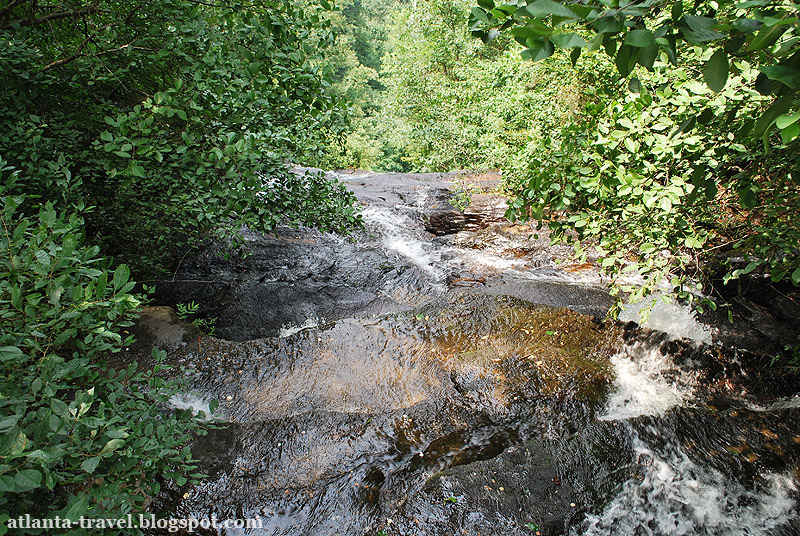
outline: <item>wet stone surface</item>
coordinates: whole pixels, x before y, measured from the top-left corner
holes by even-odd
[[[378,175],[345,178],[364,206],[365,229],[347,238],[305,229],[280,229],[273,235],[247,234],[246,254],[225,256],[223,248],[213,247],[194,258],[184,260],[175,276],[158,283],[158,302],[173,306],[193,300],[201,305],[201,314],[216,319],[218,337],[239,341],[275,336],[300,326],[330,322],[344,318],[409,310],[452,288],[470,288],[497,295],[517,296],[532,302],[570,308],[590,315],[603,316],[612,302],[597,280],[587,285],[583,272],[560,269],[555,262],[568,257],[565,247],[550,247],[545,234],[531,246],[529,226],[498,223],[504,198],[479,193],[465,215],[448,204],[452,196],[446,175]],[[470,225],[456,225],[461,233],[444,232],[452,224],[442,221],[443,228],[433,229],[429,223],[444,211],[470,220]]]
[[[250,535],[563,535],[662,534],[755,535],[800,533],[795,511],[800,460],[800,400],[791,397],[793,383],[763,390],[776,379],[742,366],[739,350],[710,343],[711,332],[677,309],[655,314],[657,330],[600,321],[610,302],[590,266],[559,263],[567,252],[550,246],[545,235],[533,239],[531,229],[501,221],[502,201],[485,191],[472,193],[473,203],[459,218],[450,214],[454,175],[370,175],[343,177],[364,205],[366,229],[347,239],[306,230],[283,230],[272,236],[248,235],[250,255],[224,260],[214,248],[184,263],[174,279],[159,286],[163,303],[199,302],[206,317],[217,317],[217,338],[199,334],[164,308],[146,311],[138,328],[141,343],[122,358],[146,360],[151,344],[168,350],[170,363],[184,369],[193,392],[175,405],[205,409],[212,398],[220,402],[219,418],[226,424],[194,442],[193,453],[208,478],[196,486],[165,489],[152,509],[177,517],[260,518],[263,527]],[[495,177],[472,177],[476,183],[493,184]]]

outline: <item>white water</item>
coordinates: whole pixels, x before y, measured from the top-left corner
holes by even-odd
[[[671,408],[681,405],[692,398],[696,378],[691,374],[676,368],[669,357],[662,354],[657,347],[649,347],[646,342],[638,342],[627,346],[611,358],[615,373],[614,389],[607,402],[606,411],[600,420],[622,420],[644,415],[662,416]]]
[[[660,297],[652,298],[626,306],[620,314],[619,320],[624,322],[631,321],[638,323],[644,327],[664,332],[675,338],[687,338],[699,343],[712,344],[712,332],[709,327],[697,321],[694,312],[690,307],[671,303],[665,303]],[[652,304],[649,316],[645,322],[641,322],[640,313],[645,306]]]
[[[303,323],[299,325],[295,325],[289,324],[283,326],[279,331],[278,338],[286,338],[298,333],[307,329],[311,329],[319,327],[320,320],[316,318],[307,318]]]
[[[795,517],[796,484],[791,474],[765,473],[755,489],[749,489],[710,467],[703,467],[691,460],[683,446],[661,433],[651,430],[653,437],[658,437],[666,443],[657,450],[644,442],[632,427],[628,427],[632,436],[637,466],[641,467],[639,477],[626,481],[616,495],[601,512],[587,514],[579,531],[573,529],[572,536],[637,536],[641,535],[666,536],[767,536]],[[649,346],[647,342],[637,342],[612,357],[616,377],[613,391],[608,400],[605,414],[599,419],[621,421],[644,415],[663,416],[669,409],[691,402],[697,379],[692,373],[681,370],[655,346]],[[696,320],[688,308],[665,304],[659,300],[645,326],[665,332],[676,338],[690,338],[699,342],[710,342],[711,333]],[[769,410],[795,406],[800,398],[796,397],[774,405]],[[625,320],[638,320],[638,307],[626,310]]]
[[[697,535],[720,536],[766,536],[791,519],[794,513],[795,502],[791,496],[797,490],[790,475],[767,474],[756,490],[748,490],[736,481],[732,481],[714,469],[701,467],[691,461],[680,446],[670,443],[667,455],[660,456],[636,438],[634,445],[638,463],[645,465],[641,479],[633,479],[626,482],[619,493],[601,513],[587,516],[581,532],[572,531],[572,536],[615,536],[658,535],[683,536]]]
[[[194,394],[176,394],[169,399],[169,403],[174,407],[181,410],[191,409],[194,416],[196,416],[202,411],[204,415],[204,420],[211,420],[212,416],[212,413],[210,409],[210,401],[204,398],[199,397]],[[214,418],[218,418],[220,413],[219,408],[213,416]]]
[[[369,206],[362,211],[362,216],[367,226],[377,228],[381,237],[384,247],[407,259],[430,276],[434,283],[440,283],[444,281],[446,273],[442,268],[443,264],[442,251],[429,242],[423,241],[415,237],[413,233],[414,224],[407,217],[400,215],[385,207],[375,207]]]

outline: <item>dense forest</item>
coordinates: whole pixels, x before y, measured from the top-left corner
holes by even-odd
[[[797,7],[787,3],[760,1],[737,4],[638,2],[621,9],[613,2],[559,3],[541,0],[523,6],[437,0],[397,7],[386,37],[382,62],[357,53],[359,38],[352,30],[351,67],[345,67],[335,88],[356,104],[344,154],[331,162],[340,166],[392,170],[437,171],[501,168],[511,201],[508,217],[548,225],[558,239],[574,243],[580,257],[590,248],[600,255],[602,267],[613,279],[612,291],[636,302],[668,283],[679,298],[692,300],[700,295],[730,296],[736,278],[755,272],[790,286],[800,284],[799,231],[793,217],[800,207],[800,169],[797,155],[800,120],[796,98],[800,65]],[[376,27],[354,22],[385,6],[358,5],[352,28]],[[640,273],[646,284],[624,284],[629,273]],[[717,307],[718,301],[703,299],[700,307]],[[366,77],[366,84],[348,76],[357,72]]]
[[[85,514],[107,518],[145,509],[166,478],[181,484],[198,477],[186,444],[203,427],[186,410],[165,415],[161,405],[180,389],[180,382],[163,379],[161,363],[153,371],[104,367],[105,358],[128,344],[126,332],[149,289],[137,283],[171,270],[200,245],[214,241],[238,245],[244,228],[265,232],[284,224],[344,233],[360,224],[359,210],[343,185],[320,174],[295,175],[290,164],[400,172],[500,169],[509,203],[507,218],[549,227],[555,239],[574,244],[577,256],[599,255],[600,268],[612,278],[611,294],[635,301],[658,293],[662,299],[696,300],[701,308],[723,307],[742,276],[757,275],[787,289],[800,285],[800,140],[800,6],[783,0],[668,2],[653,0],[522,1],[505,5],[489,0],[345,0],[337,5],[295,0],[216,1],[176,0],[5,0],[0,6],[0,240],[3,252],[0,262],[0,523],[16,512],[75,518]]]

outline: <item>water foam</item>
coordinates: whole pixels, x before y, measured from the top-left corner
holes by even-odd
[[[410,230],[414,227],[407,217],[395,213],[384,207],[367,207],[361,212],[366,224],[379,229],[384,247],[407,259],[430,276],[435,283],[440,283],[445,279],[446,273],[441,267],[443,261],[441,249],[436,249],[433,244],[415,238]]]
[[[661,457],[635,438],[634,445],[638,463],[644,466],[642,478],[627,481],[618,494],[601,513],[587,515],[581,533],[573,531],[572,536],[650,535],[767,536],[793,518],[795,503],[793,496],[797,490],[790,474],[766,474],[757,489],[747,490],[739,483],[729,479],[714,469],[701,467],[694,463],[678,445],[668,445],[669,452]]]
[[[705,344],[712,344],[712,332],[709,327],[697,321],[694,312],[689,306],[680,305],[672,303],[665,303],[660,297],[656,297],[625,306],[619,316],[619,320],[636,322],[645,327],[663,332],[675,338],[687,338]],[[652,307],[649,316],[645,322],[641,323],[640,311],[650,303]]]
[[[601,416],[601,420],[621,420],[644,415],[662,416],[673,407],[681,405],[693,396],[695,377],[690,373],[676,368],[669,357],[662,354],[659,348],[644,342],[637,342],[625,347],[611,358],[615,373],[615,387],[607,402],[605,415]]]
[[[289,324],[282,326],[277,337],[282,338],[286,338],[298,333],[307,329],[311,329],[319,327],[320,320],[316,318],[307,318],[302,324],[298,325]]]
[[[210,401],[204,398],[199,397],[193,393],[174,394],[169,400],[169,403],[174,407],[181,410],[191,409],[193,415],[197,416],[201,411],[204,415],[203,420],[211,420],[212,416],[212,413],[210,409]],[[214,415],[214,418],[219,417],[219,408]]]

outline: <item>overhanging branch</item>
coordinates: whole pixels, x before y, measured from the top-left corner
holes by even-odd
[[[104,13],[108,13],[108,11],[97,8],[89,8],[85,9],[70,11],[63,11],[50,13],[41,17],[28,19],[21,19],[12,21],[8,21],[0,25],[0,30],[5,30],[17,26],[23,27],[26,26],[33,26],[60,19],[81,17],[90,14],[103,12]]]

